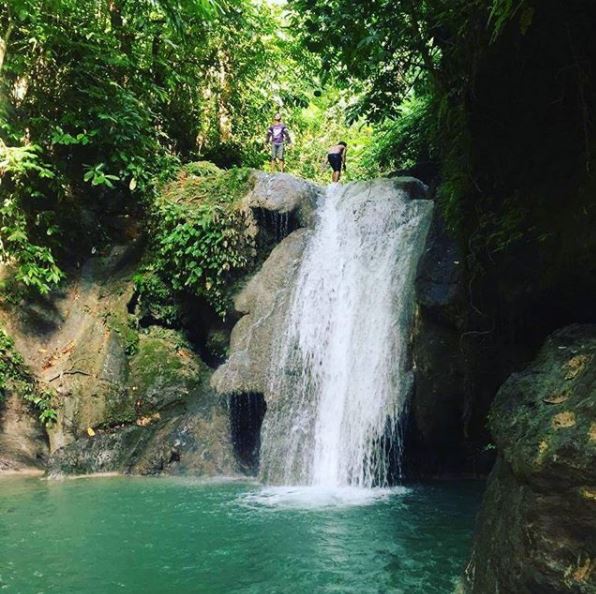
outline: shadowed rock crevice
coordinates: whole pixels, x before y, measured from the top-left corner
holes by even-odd
[[[263,208],[252,208],[259,230],[257,237],[257,248],[260,253],[265,253],[269,254],[274,247],[293,232],[303,226],[300,222],[298,215],[294,212],[278,213],[280,212],[273,212]]]
[[[232,442],[235,454],[241,466],[245,472],[256,476],[259,468],[259,458],[261,439],[261,427],[266,411],[266,403],[262,394],[252,393],[229,396],[229,403]]]

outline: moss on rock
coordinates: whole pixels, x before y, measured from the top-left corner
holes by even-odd
[[[211,372],[192,350],[180,332],[157,327],[152,327],[139,336],[139,348],[129,362],[128,382],[119,393],[115,391],[107,401],[106,423],[97,428],[93,436],[84,435],[74,442],[55,453],[50,460],[50,474],[63,474],[119,471],[146,474],[168,473],[219,474],[233,474],[238,470],[230,441],[229,419],[225,402],[216,396],[209,385]]]
[[[559,331],[551,336],[533,364],[523,372],[512,375],[499,391],[490,414],[490,425],[499,453],[499,458],[490,478],[479,521],[472,559],[466,573],[467,591],[474,594],[510,594],[558,593],[591,594],[596,591],[596,544],[593,537],[596,530],[596,507],[594,501],[596,490],[596,325],[574,325]]]
[[[194,354],[181,333],[163,328],[153,327],[140,336],[138,352],[131,361],[130,389],[135,395],[137,410],[145,414],[184,400],[197,389],[201,382],[202,375],[207,372],[207,368]]]

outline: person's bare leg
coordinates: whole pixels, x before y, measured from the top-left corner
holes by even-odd
[[[284,160],[280,160],[280,171],[283,173],[285,170],[285,162]]]
[[[337,183],[339,181],[340,173],[341,172],[333,171],[332,177],[332,181],[335,183]]]
[[[275,160],[271,160],[270,165],[271,172],[274,173],[276,169],[276,164]]]

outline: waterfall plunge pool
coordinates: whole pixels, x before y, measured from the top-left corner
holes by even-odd
[[[469,554],[474,521],[484,484],[480,482],[446,482],[377,491],[360,489],[270,488],[247,482],[203,482],[191,479],[117,477],[58,481],[47,481],[34,478],[1,478],[0,483],[0,591],[9,594],[203,594],[310,594],[317,593],[450,594]]]

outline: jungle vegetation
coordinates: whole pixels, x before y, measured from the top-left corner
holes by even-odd
[[[62,281],[68,268],[111,240],[114,219],[122,214],[144,220],[160,211],[164,239],[177,217],[174,207],[164,205],[163,194],[187,163],[209,160],[224,169],[266,167],[268,156],[262,140],[272,114],[281,111],[296,140],[289,158],[289,171],[319,181],[328,175],[320,166],[327,146],[341,137],[350,144],[349,180],[406,171],[419,176],[434,189],[447,227],[460,244],[468,278],[472,330],[489,334],[506,303],[522,313],[532,311],[536,295],[556,291],[561,307],[553,315],[558,319],[583,306],[569,293],[589,295],[595,283],[594,129],[596,52],[591,30],[596,8],[587,0],[361,0],[290,0],[285,4],[254,0],[5,0],[0,3],[0,259],[12,267],[11,280],[45,294]],[[204,291],[208,278],[196,274],[222,265],[213,249],[207,257],[166,280],[170,287]],[[155,246],[157,262],[167,256],[167,245]],[[532,290],[519,289],[521,278]]]

